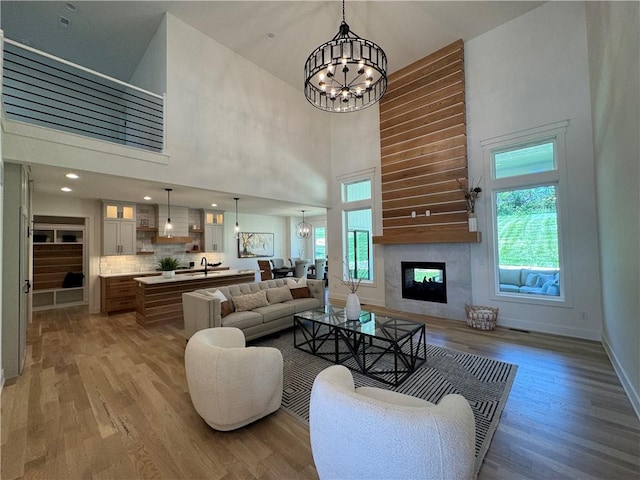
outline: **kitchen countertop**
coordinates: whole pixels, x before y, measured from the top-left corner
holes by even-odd
[[[104,274],[100,274],[99,277],[106,278],[110,278],[128,276],[133,276],[160,275],[163,273],[161,271],[153,270],[151,271],[130,272],[122,273]],[[176,275],[192,274],[193,273],[204,272],[204,267],[198,268],[188,269],[188,268],[176,270]],[[224,271],[229,269],[229,267],[209,267],[209,272],[216,271]]]
[[[152,285],[166,283],[182,282],[186,281],[209,278],[217,278],[238,275],[255,274],[258,270],[246,269],[230,269],[228,270],[219,270],[209,271],[207,276],[204,275],[204,270],[197,271],[193,273],[185,274],[178,274],[170,278],[163,277],[162,275],[133,278],[135,279],[133,280],[143,284]]]

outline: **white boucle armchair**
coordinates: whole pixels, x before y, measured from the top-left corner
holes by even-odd
[[[460,395],[447,395],[436,405],[421,399],[392,391],[370,387],[355,388],[351,372],[344,366],[336,365],[323,370],[314,381],[310,403],[310,437],[314,462],[320,479],[367,479],[469,479],[474,477],[475,451],[475,423],[472,411],[466,399]]]
[[[257,420],[279,409],[281,403],[283,387],[283,361],[281,352],[277,348],[267,347],[245,347],[245,338],[242,330],[232,327],[218,327],[198,331],[188,341],[185,352],[185,367],[188,387],[193,405],[198,414],[214,429],[222,431],[234,430]]]

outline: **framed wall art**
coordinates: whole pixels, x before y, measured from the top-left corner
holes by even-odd
[[[274,254],[274,233],[244,232],[240,232],[238,239],[238,258],[272,257]]]

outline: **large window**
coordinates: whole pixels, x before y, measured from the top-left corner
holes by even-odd
[[[326,229],[323,225],[322,227],[318,226],[319,227],[314,227],[314,259],[326,259],[327,255],[326,248]]]
[[[342,201],[343,211],[345,266],[343,276],[354,278],[361,278],[365,282],[373,280],[373,256],[372,252],[373,224],[372,201],[372,178],[360,178],[353,180],[342,182]]]
[[[488,153],[491,170],[488,185],[490,193],[493,222],[493,233],[496,294],[502,298],[525,299],[537,302],[552,301],[558,302],[566,300],[566,282],[563,277],[562,218],[564,183],[561,166],[564,142],[564,125],[557,124],[561,128],[549,129],[513,139],[505,138],[482,145]]]

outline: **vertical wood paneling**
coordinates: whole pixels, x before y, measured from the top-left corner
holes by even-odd
[[[468,237],[466,206],[457,179],[467,178],[466,116],[464,72],[464,43],[460,40],[388,76],[388,89],[380,104],[381,160],[382,185],[383,236],[374,238],[375,243],[385,243],[393,237],[404,236],[418,231],[432,242],[440,231],[450,236],[459,230],[461,237]]]

